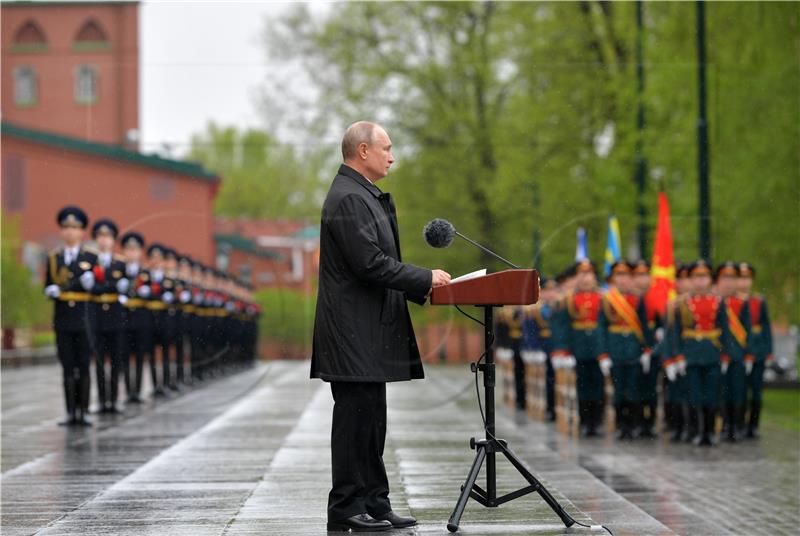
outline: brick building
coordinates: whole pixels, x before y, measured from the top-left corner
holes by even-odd
[[[104,216],[116,220],[122,230],[136,229],[148,239],[161,241],[210,264],[215,260],[213,201],[220,179],[197,164],[138,152],[139,104],[138,2],[4,2],[0,8],[2,23],[2,214],[20,218],[25,262],[33,267],[47,249],[59,240],[54,213],[66,203],[82,206],[93,220]]]
[[[261,220],[242,218],[217,218],[215,225],[215,239],[217,243],[217,264],[260,288],[277,287],[301,290],[310,293],[314,291],[314,281],[318,273],[319,253],[319,227],[303,221],[278,219],[274,220]]]

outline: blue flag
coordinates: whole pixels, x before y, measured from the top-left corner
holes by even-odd
[[[589,258],[588,254],[588,250],[585,230],[583,227],[579,227],[577,231],[577,243],[575,257],[575,261],[578,262],[585,260]]]
[[[604,274],[607,278],[609,276],[612,264],[620,260],[621,258],[621,241],[620,236],[619,223],[615,215],[610,215],[608,219],[608,228],[607,243],[605,253]]]

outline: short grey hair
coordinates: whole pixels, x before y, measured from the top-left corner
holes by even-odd
[[[364,121],[358,121],[347,128],[342,140],[341,148],[343,160],[347,161],[357,155],[358,146],[363,143],[370,145],[374,140],[375,129],[380,127],[375,123]]]

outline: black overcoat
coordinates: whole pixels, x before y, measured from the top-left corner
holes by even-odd
[[[334,179],[323,206],[321,221],[319,283],[314,330],[311,366],[311,377],[331,381],[388,382],[423,378],[423,369],[406,302],[407,298],[422,305],[432,282],[432,271],[401,262],[396,216],[391,197],[349,166],[342,165]]]

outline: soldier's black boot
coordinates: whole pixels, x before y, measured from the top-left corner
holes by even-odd
[[[761,404],[756,402],[752,402],[751,407],[748,423],[747,427],[746,438],[753,439],[757,439],[760,437],[758,433],[758,427],[761,408]]]
[[[682,406],[676,405],[670,409],[671,422],[670,427],[672,431],[670,442],[676,443],[682,441],[682,437],[684,432],[684,418]]]
[[[74,425],[78,423],[76,408],[76,382],[74,377],[65,377],[63,383],[65,399],[65,403],[67,415],[66,418],[58,423],[61,426],[67,426]]]
[[[603,400],[590,402],[589,412],[590,414],[590,426],[588,435],[591,437],[599,437],[604,435],[602,430],[603,416],[604,404]]]
[[[689,420],[687,430],[684,439],[685,442],[694,442],[697,438],[699,442],[700,431],[701,411],[699,407],[691,405],[688,408],[688,416]]]
[[[732,403],[726,403],[724,407],[724,418],[726,425],[723,430],[723,436],[726,442],[736,442],[737,439],[736,434],[736,419],[734,407]]]
[[[673,404],[668,402],[664,402],[664,417],[665,429],[669,431],[673,431],[673,425],[675,421],[673,412],[674,408]]]
[[[655,423],[657,407],[657,402],[645,402],[640,406],[638,414],[639,414],[641,424],[639,436],[640,437],[648,439],[653,439],[657,437],[655,430]]]
[[[703,408],[701,431],[699,439],[700,440],[695,443],[700,446],[713,446],[713,442],[712,437],[714,433],[715,416],[715,412],[713,408],[706,408]]]
[[[629,425],[631,432],[631,439],[637,439],[641,437],[649,437],[644,434],[645,424],[645,418],[643,411],[644,405],[641,403],[633,402],[629,404],[629,411],[630,415],[629,420]]]
[[[590,416],[589,407],[589,403],[586,401],[579,401],[578,405],[579,407],[579,415],[580,435],[584,437],[588,436]]]
[[[622,440],[629,438],[628,431],[626,410],[625,406],[625,402],[621,402],[615,405],[615,439]]]
[[[90,393],[91,385],[91,377],[87,374],[85,375],[81,375],[78,381],[79,399],[79,412],[78,423],[82,426],[92,426],[92,421],[88,418],[89,412]]]

